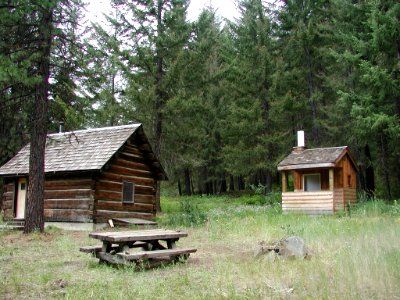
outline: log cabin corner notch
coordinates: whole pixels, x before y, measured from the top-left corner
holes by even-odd
[[[45,194],[44,205],[45,223],[53,225],[60,225],[64,223],[73,223],[75,229],[77,224],[105,224],[109,218],[137,218],[147,220],[153,220],[156,214],[155,202],[157,181],[167,179],[164,169],[153,152],[141,124],[108,127],[53,134],[49,134],[47,138],[45,156]],[[19,219],[24,219],[27,182],[29,167],[29,143],[21,150],[13,158],[0,168],[0,175],[4,182],[4,189],[2,197],[2,208],[6,220]]]
[[[347,146],[338,147],[306,149],[303,147],[295,147],[292,152],[283,160],[278,165],[278,171],[280,171],[282,176],[282,208],[283,212],[302,212],[312,214],[332,214],[337,211],[344,210],[350,205],[356,203],[357,169],[356,164]],[[291,191],[288,190],[288,177],[291,176],[293,186]]]

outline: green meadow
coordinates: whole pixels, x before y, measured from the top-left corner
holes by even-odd
[[[258,196],[227,197],[162,197],[163,213],[158,217],[159,227],[186,230],[189,235],[178,242],[178,246],[198,248],[187,261],[146,270],[138,270],[128,267],[119,268],[101,264],[90,255],[79,252],[79,247],[97,243],[88,237],[88,232],[66,231],[54,228],[47,229],[45,234],[26,235],[16,231],[0,231],[0,299],[7,299],[397,299],[400,294],[400,205],[396,203],[388,204],[381,201],[364,202],[351,209],[349,213],[332,216],[322,216],[314,217],[296,214],[282,214],[276,200],[278,196],[272,195],[269,199]],[[276,240],[291,235],[297,235],[304,238],[311,253],[311,258],[306,260],[271,260],[266,257],[254,258],[254,252],[259,242]]]

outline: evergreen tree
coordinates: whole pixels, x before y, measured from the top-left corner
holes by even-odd
[[[372,154],[376,159],[373,163],[378,172],[375,180],[378,184],[380,195],[389,198],[399,194],[399,188],[400,178],[398,170],[400,158],[398,151],[400,130],[399,107],[400,90],[399,79],[399,68],[398,64],[400,27],[399,23],[400,13],[400,5],[395,1],[385,1],[369,1],[354,4],[347,9],[359,18],[349,20],[360,30],[342,34],[342,39],[347,42],[338,58],[348,66],[344,82],[340,90],[340,97],[339,102],[350,110],[352,127],[351,134],[356,137],[359,148],[369,147],[365,154],[369,154],[370,145]],[[342,20],[346,18],[348,12],[342,15]]]
[[[106,125],[111,126],[118,125],[126,122],[126,114],[121,103],[124,96],[124,92],[126,81],[123,75],[124,66],[120,64],[119,57],[118,37],[121,33],[119,26],[115,24],[114,17],[108,16],[106,29],[97,23],[92,23],[90,38],[85,41],[86,47],[85,65],[81,80],[85,90],[84,93],[91,106],[91,110],[87,112],[88,122],[90,126],[102,126]]]
[[[13,115],[15,119],[6,118],[15,122],[25,121],[25,115],[30,115],[29,124],[25,123],[24,128],[30,128],[30,142],[29,181],[24,232],[28,233],[34,230],[44,231],[44,152],[47,134],[48,108],[51,72],[51,63],[53,43],[56,36],[61,37],[63,32],[61,28],[57,28],[56,23],[65,24],[62,20],[56,18],[63,15],[60,10],[75,4],[75,1],[51,1],[9,1],[5,4],[0,6],[0,13],[2,17],[0,23],[0,29],[2,36],[0,47],[0,54],[3,62],[0,66],[2,93],[2,107],[9,108],[22,112],[22,119]]]
[[[186,13],[188,1],[184,0],[130,1],[112,1],[118,10],[119,14],[114,20],[115,25],[119,27],[122,33],[119,37],[120,44],[119,48],[121,60],[121,65],[126,66],[125,73],[129,80],[125,99],[133,112],[134,116],[140,116],[136,119],[146,124],[146,128],[152,128],[150,134],[156,156],[160,158],[164,133],[165,107],[167,103],[173,96],[175,91],[174,87],[177,81],[175,76],[179,70],[176,64],[189,38],[189,30],[186,20]],[[159,182],[157,188],[157,208],[159,211]]]
[[[84,76],[87,65],[86,63],[87,51],[81,37],[85,36],[87,29],[82,22],[83,18],[83,10],[84,6],[81,0],[69,0],[67,1],[61,1],[55,12],[54,22],[56,25],[51,56],[51,88],[50,92],[51,96],[49,104],[49,131],[57,131],[59,123],[63,122],[66,130],[71,130],[80,129],[86,122],[87,116],[91,110],[91,104],[87,98],[82,87],[82,77]]]
[[[166,145],[167,160],[173,161],[173,172],[179,178],[184,176],[185,188],[185,193],[191,195],[193,188],[191,183],[195,182],[200,193],[213,194],[226,190],[225,173],[222,167],[221,154],[222,145],[220,123],[224,115],[223,102],[224,87],[222,83],[224,72],[224,61],[221,55],[222,49],[222,34],[219,23],[214,10],[210,7],[204,10],[193,25],[193,31],[191,40],[181,59],[179,73],[180,83],[175,97],[170,100],[167,106],[166,121],[167,136]]]
[[[267,191],[271,191],[272,175],[275,171],[274,158],[274,145],[271,135],[273,131],[270,112],[271,108],[271,102],[270,91],[272,83],[273,66],[272,61],[272,53],[273,49],[271,19],[267,9],[260,0],[245,0],[238,3],[241,14],[240,19],[235,23],[230,24],[232,34],[234,55],[230,64],[228,97],[230,101],[226,103],[227,116],[224,122],[223,138],[225,142],[223,153],[223,157],[226,168],[229,173],[238,176],[242,175],[254,177],[252,181],[262,183],[267,187]]]
[[[309,146],[318,146],[330,143],[326,138],[326,129],[323,124],[329,113],[327,108],[330,104],[335,102],[335,93],[326,86],[325,81],[331,61],[328,60],[330,37],[326,32],[326,25],[331,15],[330,2],[325,0],[316,1],[288,0],[283,2],[282,8],[278,12],[278,26],[276,33],[279,42],[277,61],[277,71],[274,76],[274,93],[280,102],[276,105],[281,106],[281,111],[286,115],[287,125],[286,131],[292,141],[295,132],[299,129],[306,129]]]

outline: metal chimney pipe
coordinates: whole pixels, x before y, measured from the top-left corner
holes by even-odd
[[[61,121],[59,123],[59,133],[63,133],[63,129],[64,123],[65,122]]]

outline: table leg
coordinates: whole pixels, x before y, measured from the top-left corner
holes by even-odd
[[[167,249],[162,245],[160,244],[158,240],[152,240],[154,241],[149,241],[149,242],[151,245],[151,249],[148,250],[162,250]]]
[[[107,241],[103,241],[102,250],[102,252],[106,252],[109,253],[112,249],[112,243]]]
[[[176,241],[178,241],[178,239],[170,239],[168,240],[167,241],[167,245],[168,249],[175,249],[176,247]]]

